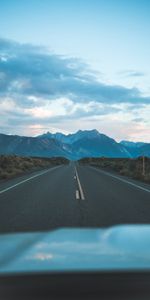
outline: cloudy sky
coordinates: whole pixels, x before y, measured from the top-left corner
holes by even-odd
[[[9,0],[0,0],[0,132],[9,134],[36,135],[48,131],[54,132],[59,131],[67,133],[76,131],[80,129],[96,129],[114,138],[118,141],[124,139],[150,142],[150,40],[149,36],[150,30],[150,0],[144,0]]]

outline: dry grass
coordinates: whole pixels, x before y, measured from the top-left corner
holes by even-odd
[[[14,156],[8,155],[9,156],[1,155],[0,156],[0,179],[7,179],[26,173],[30,171],[35,171],[40,169],[49,168],[47,167],[63,164],[67,164],[68,162],[68,160],[64,158],[59,157],[57,158],[44,158],[24,157]]]
[[[85,164],[89,164],[100,168],[114,171],[120,174],[121,175],[127,176],[132,178],[135,179],[146,182],[146,183],[150,183],[150,158],[145,157],[145,175],[142,174],[142,157],[137,158],[139,159],[123,159],[117,158],[119,159],[113,158],[84,158],[79,161],[80,163]]]

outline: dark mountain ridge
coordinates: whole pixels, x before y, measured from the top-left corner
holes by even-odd
[[[113,139],[104,134],[102,134],[95,129],[93,130],[80,130],[75,133],[70,134],[66,135],[62,133],[52,133],[48,132],[42,135],[35,137],[30,137],[14,135],[10,135],[0,134],[0,154],[9,155],[27,156],[44,157],[54,157],[61,156],[67,158],[71,160],[76,160],[85,157],[98,157],[131,158],[135,158],[142,155],[149,156],[150,158],[150,144],[146,143],[136,143],[125,141],[118,143]]]

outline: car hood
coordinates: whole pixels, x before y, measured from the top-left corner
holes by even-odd
[[[60,229],[48,232],[28,233],[6,234],[0,235],[0,274],[10,273],[39,272],[88,271],[117,270],[150,269],[150,225],[126,225],[124,226],[116,226],[106,229]]]

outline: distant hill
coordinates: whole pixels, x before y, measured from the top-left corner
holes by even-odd
[[[72,146],[72,152],[76,154],[78,159],[80,158],[87,157],[100,157],[104,156],[109,157],[128,157],[131,155],[130,154],[122,145],[118,143],[113,139],[103,134],[98,133],[94,132],[90,133],[89,132],[86,134],[80,135],[80,138],[73,143]]]
[[[122,144],[124,146],[131,148],[140,148],[140,147],[145,145],[147,143],[142,142],[138,142],[126,141],[124,140],[119,143]]]
[[[121,141],[120,144],[122,144],[127,151],[130,152],[131,156],[134,157],[145,156],[150,157],[150,143],[138,142],[125,141]]]
[[[35,137],[25,137],[9,135],[0,134],[0,154],[15,154],[21,156],[25,156],[46,157],[69,157],[69,151],[68,151],[62,147],[65,146],[56,139],[50,138],[45,137],[40,139]]]
[[[80,130],[75,133],[66,135],[62,133],[58,132],[53,134],[49,132],[46,133],[37,137],[41,138],[52,138],[56,139],[61,142],[63,143],[72,144],[77,141],[85,137],[88,138],[90,138],[99,137],[100,133],[96,130],[95,129],[93,130],[83,130],[85,131]]]
[[[14,135],[10,135],[0,134],[0,154],[15,154],[21,156],[49,157],[59,157],[57,156],[65,157],[71,160],[76,160],[85,157],[107,157],[114,158],[118,157],[123,158],[135,158],[142,155],[149,156],[150,158],[150,144],[146,143],[136,143],[125,141],[118,143],[113,139],[105,135],[100,133],[95,129],[93,130],[80,130],[75,133],[66,135],[62,133],[52,133],[48,132],[42,135],[35,137],[29,137]]]
[[[68,149],[71,151],[72,155],[72,159],[78,159],[89,156],[93,157],[96,156],[120,157],[130,157],[130,153],[120,144],[111,138],[105,135],[100,133],[95,129],[91,130],[83,130],[85,131],[80,130],[75,133],[66,135],[59,133],[52,134],[48,132],[46,134],[39,136],[40,139],[44,137],[45,138],[49,137],[57,139],[60,142],[71,147]]]

